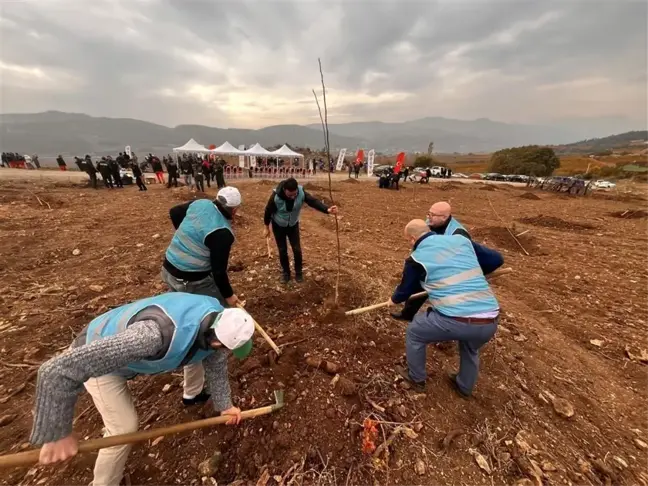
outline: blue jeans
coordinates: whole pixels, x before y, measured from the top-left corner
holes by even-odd
[[[461,391],[467,394],[471,393],[477,380],[479,365],[479,349],[491,339],[496,334],[498,318],[492,324],[471,324],[458,321],[440,314],[429,308],[426,313],[418,313],[406,328],[406,354],[410,377],[414,382],[424,382],[426,378],[426,347],[429,343],[449,341],[458,341],[458,346],[460,357],[460,366],[456,381]]]

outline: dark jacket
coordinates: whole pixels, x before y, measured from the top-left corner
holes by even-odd
[[[286,202],[286,209],[288,212],[292,211],[294,204],[294,200],[286,197],[283,188],[285,181],[282,181],[271,195],[266,206],[264,216],[264,223],[266,226],[270,224],[273,214],[277,212],[277,207],[274,199],[276,194],[277,196]],[[304,202],[311,207],[323,213],[328,214],[329,207],[314,197],[304,190],[304,194],[305,198]]]
[[[438,235],[444,235],[447,228],[453,216],[450,216],[442,226],[435,228],[429,226],[430,231]],[[458,228],[451,234],[456,235],[460,235],[465,237],[471,240],[470,234],[464,229]]]
[[[210,250],[211,270],[215,283],[223,297],[227,298],[231,297],[234,293],[230,283],[227,271],[228,263],[231,247],[234,242],[234,235],[227,229],[223,228],[214,231],[206,236],[204,241],[205,245]],[[172,275],[177,278],[189,281],[197,281],[206,278],[210,272],[185,272],[178,269],[174,266],[165,258],[163,265],[166,270]],[[190,205],[194,200],[171,208],[169,213],[173,226],[177,230],[184,218]],[[223,216],[228,220],[232,219],[231,211],[226,208],[217,201],[213,201]]]
[[[425,280],[426,274],[424,267],[410,256],[405,261],[401,282],[392,295],[392,301],[397,304],[405,301],[413,294],[421,291],[421,282]],[[472,242],[478,262],[484,274],[487,275],[503,265],[504,261],[502,255],[498,252],[478,243]],[[423,240],[436,234],[431,232],[422,236],[415,244],[412,250],[413,252]]]

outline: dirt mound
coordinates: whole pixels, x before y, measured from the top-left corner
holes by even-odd
[[[276,182],[271,180],[267,180],[263,179],[265,180],[261,180],[255,183],[255,185],[259,186],[268,187],[275,187],[279,184]]]
[[[349,178],[342,181],[344,183],[357,184],[361,182],[357,179],[356,179]]]
[[[448,181],[450,182],[446,182],[433,186],[439,190],[444,191],[455,190],[459,189],[464,188],[464,184],[454,181]]]
[[[625,219],[639,219],[648,217],[648,211],[644,210],[626,210],[624,211],[620,211],[609,213],[613,217]]]
[[[525,254],[513,237],[505,227],[488,227],[476,229],[472,232],[474,237],[485,244],[486,246],[491,247],[497,250],[506,250],[522,254]],[[537,239],[528,233],[517,237],[518,240],[531,256],[538,256],[547,255],[546,251],[542,249]]]
[[[334,204],[340,208],[342,207],[342,206],[339,201],[335,201],[335,203],[333,203],[329,197],[328,193],[324,194],[321,194],[314,192],[309,193],[315,198],[323,202],[328,206],[330,206]]]
[[[191,201],[201,199],[213,199],[204,192],[194,191],[186,187],[179,187],[177,188],[172,188],[171,190],[174,198],[183,202],[187,201]]]
[[[311,182],[309,182],[304,185],[303,186],[304,189],[308,191],[320,191],[324,192],[329,190],[328,189],[324,187],[315,184]]]
[[[569,222],[556,217],[540,215],[535,217],[529,217],[518,219],[519,222],[532,225],[555,229],[564,230],[582,231],[585,230],[595,229],[596,226],[584,223]]]
[[[537,195],[533,193],[529,192],[522,193],[519,197],[523,199],[534,200],[541,200],[541,198]]]
[[[490,191],[495,191],[497,190],[495,186],[491,184],[486,184],[482,186],[484,187],[480,187],[479,190]]]

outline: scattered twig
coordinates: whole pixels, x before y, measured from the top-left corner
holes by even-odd
[[[43,201],[46,205],[47,204],[49,210],[51,210],[52,209],[50,204],[45,200],[46,201],[41,200],[33,191],[29,190],[28,190],[37,200],[41,206],[44,206]]]
[[[7,363],[3,361],[0,361],[0,365],[7,367],[14,368],[35,368],[39,366],[41,365],[28,364],[20,363]]]
[[[508,226],[496,211],[490,199],[487,194],[487,199],[491,208],[500,221],[505,227],[508,232],[515,241],[527,256],[531,256],[513,233]]]
[[[530,231],[532,230],[528,229],[516,235],[516,237],[519,237],[529,232]]]
[[[89,411],[94,407],[94,404],[91,404],[80,413],[73,421],[73,425],[74,425]]]
[[[321,60],[318,58],[319,69],[323,93],[324,115],[323,117],[315,89],[313,92],[317,106],[324,134],[325,148],[327,156],[326,166],[327,168],[329,191],[329,195],[332,205],[335,205],[333,198],[330,165],[331,160],[330,153],[330,146],[328,124],[328,115],[326,97],[326,91],[322,69]],[[334,215],[335,219],[337,247],[338,264],[335,291],[335,303],[338,304],[339,292],[339,285],[341,266],[341,250],[339,234],[339,224],[337,215]]]
[[[380,457],[381,454],[387,450],[387,449],[392,443],[404,430],[404,426],[400,426],[395,428],[387,439],[381,444],[377,447],[373,454],[373,457]]]
[[[383,407],[382,407],[376,403],[372,400],[367,397],[366,399],[371,406],[376,410],[381,413],[383,413],[387,410]]]

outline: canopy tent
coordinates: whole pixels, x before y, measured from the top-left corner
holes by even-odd
[[[259,143],[256,143],[256,144],[243,152],[242,153],[242,154],[250,156],[268,157],[273,155],[273,152],[271,152],[262,147]]]
[[[270,153],[273,155],[277,157],[298,157],[303,158],[304,156],[302,154],[292,151],[285,143],[282,147]]]
[[[227,141],[220,146],[210,150],[211,153],[229,155],[240,155],[244,152],[236,148]]]
[[[186,143],[180,147],[173,148],[173,152],[195,152],[206,153],[210,151],[207,148],[197,142],[192,138]]]

